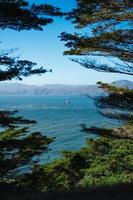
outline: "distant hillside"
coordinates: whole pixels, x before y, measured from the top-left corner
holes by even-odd
[[[111,83],[117,86],[126,88],[131,89],[133,89],[133,82],[132,81],[124,80],[121,80]]]
[[[89,95],[93,97],[100,96],[105,94],[103,90],[98,88],[97,85],[63,85],[59,84],[47,85],[38,86],[34,85],[27,85],[19,83],[1,83],[0,86],[0,95],[81,95],[79,94]],[[127,87],[125,88],[133,89],[133,82],[125,80],[121,80],[119,81],[113,82],[112,84],[122,87]]]
[[[16,83],[1,83],[0,86],[0,95],[73,95],[88,94],[92,96],[98,96],[105,92],[101,89],[100,89],[95,85],[59,85],[61,84],[55,85],[57,84],[49,85],[35,86],[22,84]]]

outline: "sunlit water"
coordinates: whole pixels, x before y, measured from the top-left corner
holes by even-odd
[[[56,137],[55,141],[50,145],[50,150],[47,154],[43,154],[40,158],[40,162],[47,162],[54,159],[60,157],[60,150],[76,150],[85,145],[86,138],[92,137],[94,138],[95,136],[91,134],[87,135],[86,133],[81,132],[80,124],[84,123],[90,126],[102,126],[106,127],[118,125],[118,121],[112,120],[107,118],[100,115],[92,99],[82,96],[0,96],[0,109],[5,109],[18,110],[19,114],[29,119],[35,120],[39,123],[34,125],[30,130],[35,131],[40,131],[48,136]],[[69,100],[69,104],[65,103]]]

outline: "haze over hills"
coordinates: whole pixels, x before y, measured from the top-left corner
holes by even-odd
[[[0,86],[0,95],[81,95],[79,94],[89,95],[93,97],[96,96],[100,96],[105,94],[103,90],[98,88],[98,86],[96,85],[69,85],[55,84],[38,86],[34,85],[29,85],[18,83],[1,83]],[[111,83],[120,87],[125,87],[131,89],[133,89],[133,82],[126,80],[122,80]]]
[[[123,88],[133,89],[133,82],[132,81],[124,80],[118,80],[120,81],[116,81],[111,84],[113,84],[119,87],[125,87]]]

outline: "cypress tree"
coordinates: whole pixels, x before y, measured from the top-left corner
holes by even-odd
[[[0,113],[0,128],[1,126],[0,135],[0,182],[13,182],[17,179],[19,175],[20,170],[22,173],[22,168],[26,166],[30,166],[34,165],[33,158],[43,153],[48,151],[48,146],[53,140],[53,138],[49,138],[45,135],[39,132],[34,132],[30,133],[29,129],[29,125],[35,124],[37,121],[24,119],[24,118],[17,115],[17,111],[1,110]],[[32,29],[42,31],[44,26],[48,24],[53,22],[53,16],[62,16],[60,9],[47,4],[35,5],[37,4],[30,4],[25,0],[0,0],[0,27],[2,30],[7,29],[12,29],[17,31],[28,30]],[[0,52],[0,82],[3,81],[15,79],[22,80],[23,77],[27,77],[31,75],[37,74],[38,75],[43,74],[52,70],[47,70],[42,67],[38,67],[36,63],[28,60],[22,60],[17,57],[13,57],[12,54],[16,49],[12,49],[10,50]]]
[[[77,8],[73,9],[69,14],[68,12],[66,19],[72,21],[77,29],[83,29],[84,34],[71,34],[64,32],[60,36],[62,41],[65,41],[65,46],[69,48],[63,53],[66,55],[71,55],[75,56],[72,61],[76,62],[88,69],[93,69],[102,72],[120,73],[123,74],[133,75],[133,62],[132,58],[133,52],[133,32],[132,28],[133,12],[133,4],[131,0],[121,0],[123,1],[115,0],[99,0],[95,1],[89,0],[77,0]],[[101,109],[100,113],[108,117],[115,118],[123,120],[130,120],[130,127],[132,127],[133,91],[129,89],[120,88],[102,82],[98,82],[99,87],[103,88],[108,94],[108,96],[100,98],[96,100],[96,105]],[[132,133],[132,129],[127,133],[130,128],[128,123],[128,127],[121,128],[113,134],[118,134],[123,137],[128,137],[133,138]],[[100,131],[100,133],[107,132],[107,130],[102,130],[102,132],[100,130],[100,128],[96,127],[87,128],[83,126],[84,129],[96,133]],[[109,131],[111,135],[113,133]]]

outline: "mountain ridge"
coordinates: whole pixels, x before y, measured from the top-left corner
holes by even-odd
[[[81,94],[93,96],[99,96],[104,95],[105,92],[96,85],[76,85],[58,84],[47,84],[39,86],[35,85],[29,85],[21,83],[0,83],[0,95],[79,95]],[[120,80],[112,83],[114,85],[115,85],[119,87],[123,87],[131,89],[133,89],[133,83],[132,81],[124,80]]]

